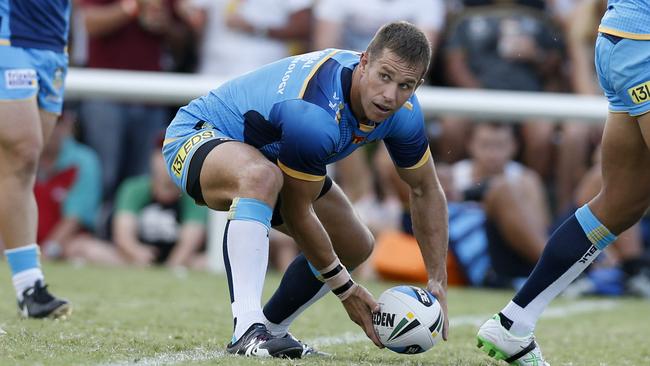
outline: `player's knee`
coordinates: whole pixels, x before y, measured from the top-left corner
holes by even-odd
[[[11,157],[12,169],[15,175],[21,179],[31,179],[36,172],[38,161],[43,147],[41,141],[37,139],[32,140],[22,141],[4,149],[6,155]]]
[[[357,267],[367,260],[370,256],[374,248],[374,244],[375,240],[373,234],[368,230],[364,230],[364,233],[355,239],[354,242],[355,247],[353,251],[350,251],[348,255],[341,255],[341,260],[346,267],[353,269]]]
[[[372,233],[368,230],[367,230],[365,236],[363,240],[361,240],[360,246],[360,250],[361,254],[360,257],[361,259],[359,264],[360,264],[367,260],[370,256],[374,248],[375,239]]]
[[[283,181],[282,173],[278,167],[270,162],[264,161],[246,167],[243,172],[243,179],[242,186],[245,191],[252,191],[249,193],[260,195],[274,199],[280,191],[282,187]],[[242,192],[242,195],[246,195],[249,192]]]

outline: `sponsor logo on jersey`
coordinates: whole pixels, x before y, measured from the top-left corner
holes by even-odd
[[[282,78],[277,88],[277,94],[284,94],[284,91],[288,81],[290,78],[295,68],[297,63],[300,59],[299,58],[295,58],[289,65]]]
[[[8,89],[36,89],[38,84],[36,71],[32,69],[11,69],[5,71],[5,87]]]
[[[298,63],[302,62],[303,63],[301,67],[302,69],[311,68],[315,63],[318,60],[324,55],[325,51],[318,51],[316,52],[308,53],[300,56],[296,56],[290,63],[285,71],[277,88],[277,94],[283,95],[287,84]]]
[[[175,176],[180,178],[183,170],[184,164],[186,160],[188,155],[192,150],[195,147],[204,141],[215,137],[215,132],[212,130],[205,130],[193,135],[183,144],[173,160],[171,169]]]

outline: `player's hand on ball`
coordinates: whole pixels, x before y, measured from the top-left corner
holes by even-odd
[[[346,299],[342,301],[342,303],[350,318],[353,321],[361,327],[369,338],[380,348],[384,347],[375,331],[372,321],[372,314],[379,311],[379,306],[370,292],[360,285],[354,284],[355,287],[350,296]]]
[[[443,340],[448,341],[448,331],[449,325],[447,305],[446,294],[446,286],[440,281],[432,280],[432,279],[428,281],[427,290],[436,297],[440,305],[444,315],[444,322],[442,336],[443,336]]]

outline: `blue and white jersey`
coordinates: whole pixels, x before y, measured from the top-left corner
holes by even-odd
[[[67,42],[71,4],[70,0],[0,0],[0,45],[9,45],[24,48],[46,49],[60,53],[64,52]]]
[[[424,164],[430,156],[422,112],[415,94],[388,119],[370,125],[358,123],[350,108],[350,91],[353,70],[360,60],[360,53],[335,49],[327,49],[280,60],[232,80],[181,108],[167,130],[166,144],[181,143],[204,128],[216,129],[220,134],[256,147],[269,159],[275,162],[288,175],[303,180],[318,181],[324,178],[327,164],[340,160],[362,145],[383,139],[395,164],[402,168],[416,168]],[[180,146],[168,148],[177,152],[176,159],[169,155],[167,160],[177,162],[179,178],[184,168],[185,158],[194,147],[192,143],[185,143],[187,151],[183,152]]]
[[[599,28],[599,32],[610,34],[624,38],[640,40],[650,40],[650,0],[609,0],[607,10],[602,19]]]

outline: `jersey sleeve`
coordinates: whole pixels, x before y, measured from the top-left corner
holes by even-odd
[[[129,212],[137,215],[140,211],[147,203],[151,201],[151,184],[148,176],[140,176],[127,179],[120,184],[117,192],[115,208],[115,213]]]
[[[416,97],[412,97],[396,115],[396,120],[393,121],[394,128],[389,133],[384,140],[389,153],[396,166],[400,168],[411,169],[415,169],[423,165],[430,157],[430,153],[428,141],[426,134],[423,115]]]
[[[275,106],[271,113],[271,119],[280,126],[282,132],[277,164],[288,175],[298,179],[310,181],[319,181],[325,178],[326,172],[326,162],[329,157],[336,152],[337,141],[339,140],[339,131],[337,122],[329,113],[320,107],[302,100],[288,100]]]

